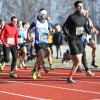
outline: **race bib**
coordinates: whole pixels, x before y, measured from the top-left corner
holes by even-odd
[[[7,40],[7,44],[14,44],[14,38],[8,38]]]
[[[84,33],[84,28],[82,27],[77,27],[76,30],[76,35],[80,35]]]
[[[47,37],[46,34],[41,34],[40,37],[39,41],[40,40],[41,41],[45,41],[43,42],[47,41]]]
[[[18,41],[19,44],[24,42],[23,38],[19,38]]]

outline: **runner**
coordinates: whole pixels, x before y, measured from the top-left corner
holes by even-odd
[[[68,17],[68,18],[63,26],[63,29],[66,36],[67,34],[68,38],[68,42],[70,50],[72,57],[73,62],[73,66],[69,76],[67,79],[67,82],[70,83],[77,83],[75,82],[77,81],[73,80],[73,76],[75,73],[78,67],[81,66],[82,55],[84,50],[83,44],[81,39],[82,35],[84,32],[85,30],[89,35],[90,31],[87,26],[87,17],[86,17],[82,14],[83,10],[83,5],[82,1],[76,1],[74,4],[75,9],[76,11]]]
[[[29,32],[32,28],[35,33],[35,42],[36,56],[37,57],[36,60],[32,75],[34,80],[35,79],[38,77],[41,77],[41,73],[40,75],[39,70],[43,63],[44,62],[43,59],[44,58],[48,56],[48,49],[47,51],[48,43],[48,35],[52,28],[51,25],[47,20],[47,11],[44,9],[40,9],[39,14],[36,19],[37,20],[34,20],[30,26],[29,30]]]
[[[24,67],[26,70],[27,68],[25,63],[27,59],[27,50],[26,46],[28,45],[27,40],[27,31],[25,30],[26,24],[27,23],[23,23],[20,19],[18,22],[19,36],[19,43],[21,55],[20,58],[20,62],[19,67]]]
[[[3,57],[3,45],[1,39],[0,40],[0,71],[4,71],[5,64],[6,63],[2,61]],[[1,35],[2,29],[4,28],[5,22],[4,20],[0,19],[0,37]]]
[[[88,27],[91,29],[91,34],[89,35],[87,34],[85,35],[86,38],[85,38],[87,40],[87,43],[86,43],[90,47],[92,48],[92,62],[91,63],[92,66],[96,67],[96,68],[99,67],[95,64],[95,59],[96,59],[96,41],[95,41],[95,36],[99,34],[99,31],[95,28],[90,18],[89,18],[89,14],[88,11],[85,9],[83,13],[84,13],[84,16],[86,16],[88,18]],[[84,38],[84,37],[83,38]]]
[[[9,76],[12,77],[18,77],[16,76],[18,75],[14,74],[14,70],[16,66],[17,56],[17,51],[18,37],[18,30],[16,26],[17,24],[17,18],[14,16],[12,16],[11,19],[11,23],[7,24],[6,23],[3,29],[1,34],[1,38],[3,45],[4,57],[3,62],[9,62],[10,58],[10,51],[12,55],[12,60],[10,74]]]

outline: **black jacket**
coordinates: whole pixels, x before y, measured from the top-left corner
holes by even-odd
[[[61,32],[56,32],[55,34],[54,32],[53,39],[53,43],[56,45],[62,45],[63,43],[63,33]]]

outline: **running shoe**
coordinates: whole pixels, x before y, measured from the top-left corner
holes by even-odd
[[[63,64],[64,64],[68,63],[70,52],[69,54],[69,50],[65,50],[67,51],[63,54],[62,63]]]
[[[41,74],[38,72],[36,72],[36,77],[41,78]]]
[[[27,66],[24,67],[26,71],[27,69],[28,71],[28,67]]]
[[[71,78],[67,78],[67,83],[71,84],[75,84],[77,82],[75,81]]]
[[[26,66],[25,62],[22,62],[22,66],[25,67],[26,67]]]
[[[28,68],[26,64],[24,63],[26,62],[22,62],[23,69],[24,67],[27,71],[28,69]]]
[[[33,69],[32,74],[32,78],[35,80],[37,77],[36,72],[37,74],[36,69]]]
[[[95,61],[92,61],[91,65],[95,67],[95,68],[99,68],[98,67],[95,63]]]
[[[94,76],[94,73],[90,70],[89,69],[86,73],[86,76]]]
[[[84,70],[81,68],[79,66],[76,72],[82,72]]]
[[[18,70],[17,64],[15,67],[15,70]]]
[[[5,63],[6,62],[1,62],[0,65],[0,71],[4,71]]]
[[[44,70],[47,75],[49,71],[49,69],[45,67]]]
[[[56,68],[52,65],[54,64],[50,64],[50,67],[48,67],[52,70],[54,70]]]
[[[46,74],[47,74],[49,70],[50,69],[46,68],[45,63],[43,60],[42,66]]]
[[[21,62],[19,65],[19,68],[23,68],[23,66]]]
[[[17,75],[11,72],[9,75],[11,77],[16,78],[17,76]]]

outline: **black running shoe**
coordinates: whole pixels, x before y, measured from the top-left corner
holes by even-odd
[[[50,69],[46,68],[45,63],[43,60],[42,66],[46,74],[47,74],[49,70]]]
[[[49,70],[48,68],[44,68],[45,73],[48,74]]]
[[[76,72],[82,72],[83,70],[83,68],[82,70],[79,66]]]
[[[72,79],[71,78],[67,78],[67,83],[71,84],[75,84],[77,82]]]
[[[99,66],[95,65],[95,61],[92,61],[91,65],[95,67],[95,68],[99,68],[97,67]]]

